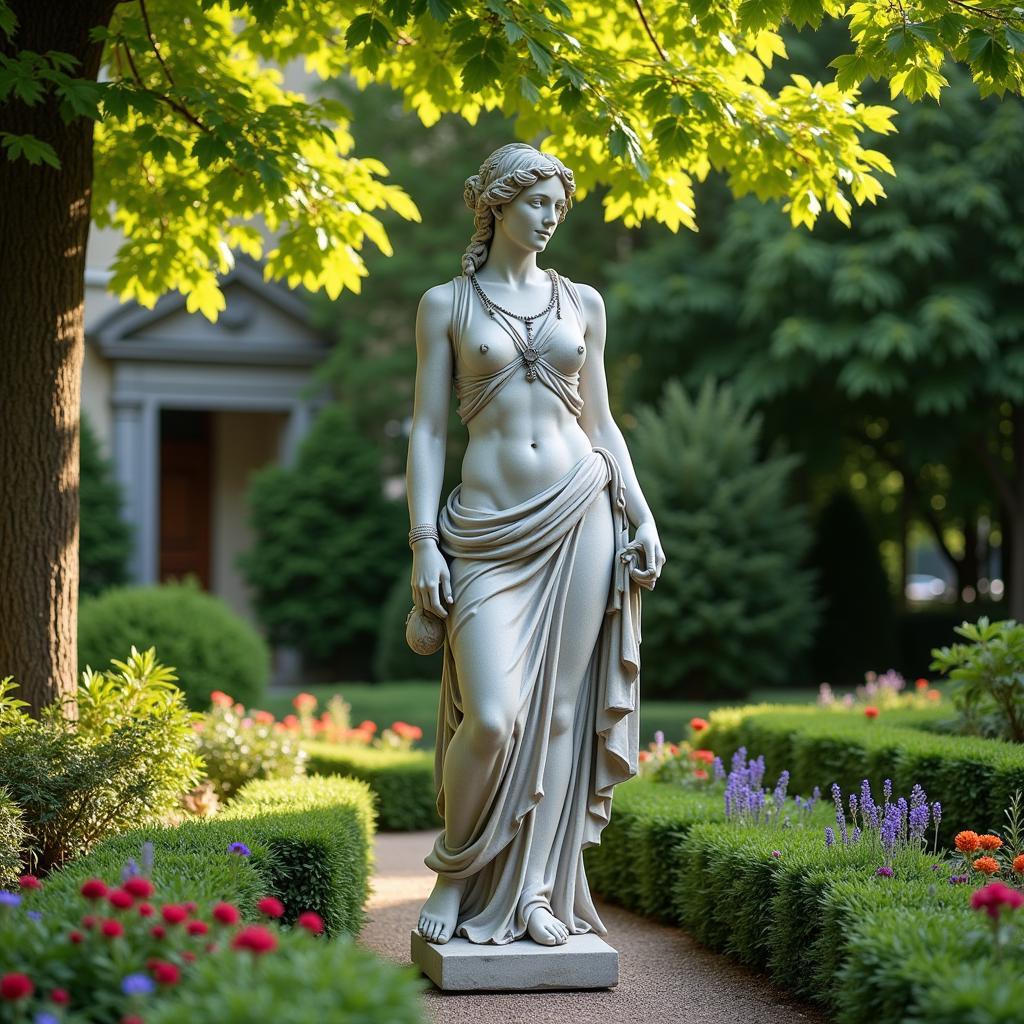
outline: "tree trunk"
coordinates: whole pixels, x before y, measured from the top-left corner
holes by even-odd
[[[52,95],[29,107],[11,93],[0,107],[0,124],[6,132],[32,135],[54,146],[62,169],[0,159],[0,306],[4,311],[4,336],[0,345],[0,677],[11,674],[34,712],[58,697],[73,697],[76,689],[79,513],[79,424],[84,343],[84,273],[91,198],[93,121],[79,117],[65,125]],[[63,51],[81,59],[75,76],[96,80],[102,47],[87,38],[90,27],[109,24],[115,3],[50,4],[16,0],[11,5],[20,23],[13,41],[0,40],[0,53]]]

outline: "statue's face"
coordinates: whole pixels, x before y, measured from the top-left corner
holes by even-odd
[[[525,188],[512,200],[502,206],[496,214],[503,229],[512,241],[523,248],[543,251],[558,224],[566,205],[565,190],[559,177],[543,178]]]

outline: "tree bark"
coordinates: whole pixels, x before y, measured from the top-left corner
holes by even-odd
[[[78,543],[79,539],[79,425],[84,344],[84,274],[91,201],[93,121],[78,117],[65,125],[52,94],[30,107],[11,93],[0,107],[0,127],[13,134],[30,134],[53,145],[62,169],[0,158],[0,303],[5,330],[0,350],[0,674],[13,676],[34,714],[56,698],[72,697],[67,713],[73,714],[77,672]],[[38,53],[54,50],[72,54],[82,61],[74,76],[96,80],[103,46],[88,39],[90,27],[109,24],[115,2],[53,4],[16,0],[11,5],[20,23],[12,42],[0,37],[0,51],[12,56],[22,49]]]

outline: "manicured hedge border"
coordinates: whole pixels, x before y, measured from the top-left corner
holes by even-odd
[[[357,747],[344,748],[324,742],[310,741],[302,743],[308,754],[307,770],[324,775],[343,775],[363,780],[372,789],[377,799],[378,827],[383,831],[408,831],[443,827],[443,823],[436,809],[437,794],[434,784],[434,753],[430,751],[382,751],[371,748],[362,749]]]
[[[827,800],[830,784],[838,781],[845,794],[859,789],[862,778],[869,777],[876,795],[884,777],[892,778],[895,791],[907,795],[916,782],[926,790],[929,800],[941,802],[943,810],[939,843],[950,846],[955,833],[963,829],[985,831],[1005,825],[1004,811],[1016,789],[1024,789],[1024,746],[1003,741],[946,735],[923,730],[949,716],[947,711],[888,712],[875,721],[846,712],[776,705],[754,705],[749,707],[716,709],[709,714],[710,727],[700,735],[701,745],[715,751],[726,765],[739,746],[745,746],[751,756],[765,754],[766,779],[774,779],[783,768],[791,772],[789,792],[808,794],[818,784]]]
[[[246,918],[259,917],[254,904],[264,895],[275,895],[285,904],[284,922],[291,923],[303,910],[314,910],[322,916],[327,934],[357,934],[363,923],[371,861],[374,815],[372,794],[366,784],[352,779],[311,776],[301,780],[259,780],[246,784],[223,812],[209,820],[188,821],[175,827],[144,827],[117,835],[97,845],[92,852],[49,876],[43,891],[46,901],[57,913],[85,878],[96,876],[115,881],[128,858],[138,859],[143,841],[154,843],[153,879],[164,901],[193,899],[203,904],[222,899],[236,903]],[[244,842],[252,852],[250,857],[227,854],[229,843]]]
[[[845,861],[824,847],[822,826],[830,820],[831,804],[827,801],[816,808],[813,828],[777,831],[708,820],[709,798],[672,787],[635,779],[617,789],[612,819],[602,835],[602,845],[586,851],[587,872],[595,891],[640,912],[653,912],[690,930],[700,941],[770,975],[793,992],[827,1007],[840,1024],[897,1024],[906,1020],[987,1023],[1018,1021],[1024,994],[1024,952],[1019,945],[1005,953],[1001,967],[992,961],[986,920],[969,908],[969,886],[952,886],[931,873],[932,858],[920,854],[913,871],[888,880],[874,875],[875,858],[869,849],[851,849]],[[947,1009],[957,1005],[959,1017]]]

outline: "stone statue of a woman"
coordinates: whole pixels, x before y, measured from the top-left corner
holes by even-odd
[[[602,299],[594,289],[537,267],[537,259],[572,203],[574,175],[558,160],[523,143],[497,149],[465,184],[465,201],[475,215],[475,232],[462,261],[464,274],[425,292],[416,322],[417,370],[407,473],[414,605],[446,621],[435,769],[443,829],[425,862],[438,876],[419,917],[418,931],[428,942],[445,943],[456,934],[476,943],[505,944],[527,936],[544,945],[564,944],[571,933],[607,934],[590,897],[582,857],[609,819],[613,786],[637,773],[640,589],[653,587],[666,559],[622,435],[610,414],[604,366],[605,317]],[[459,482],[438,515],[452,382],[469,437]]]

